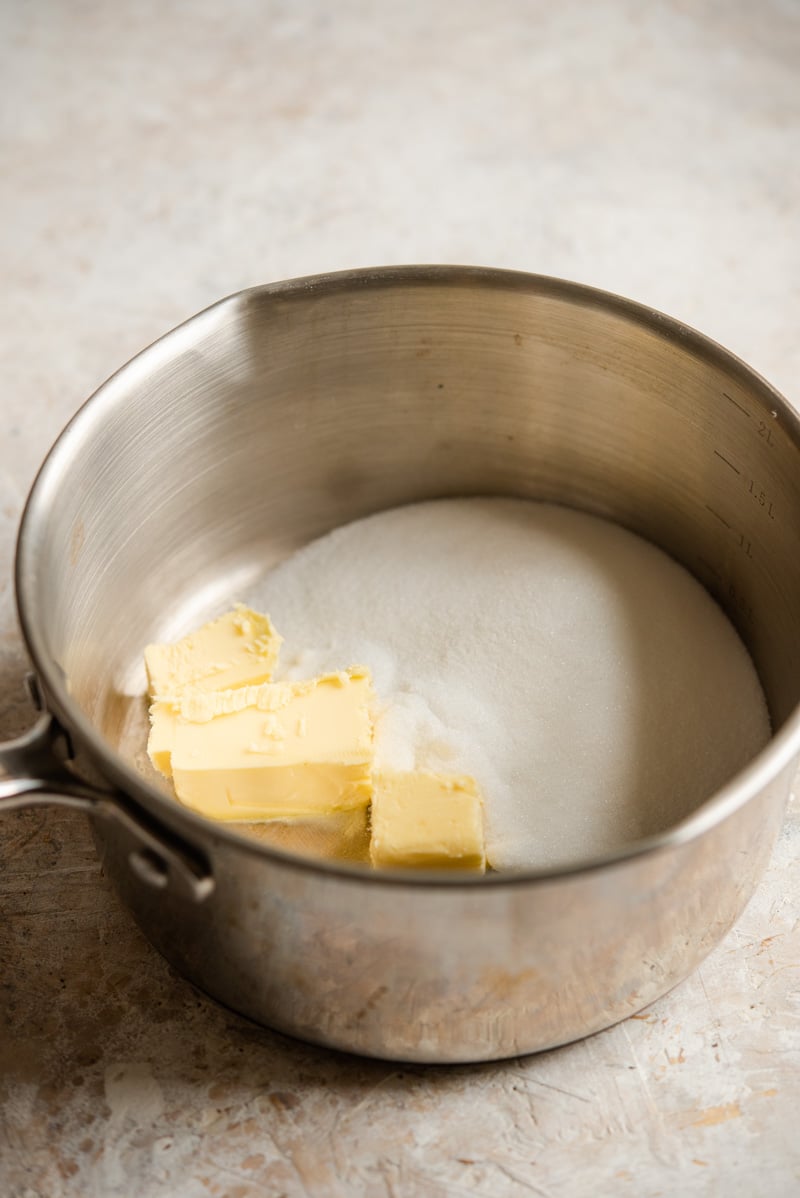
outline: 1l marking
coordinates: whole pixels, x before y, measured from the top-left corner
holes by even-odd
[[[739,533],[737,537],[737,543],[744,553],[747,558],[751,559],[753,558],[751,541],[745,537],[743,533]]]
[[[722,516],[710,506],[706,504],[705,506],[708,511],[727,528],[730,530],[732,527],[730,523]]]

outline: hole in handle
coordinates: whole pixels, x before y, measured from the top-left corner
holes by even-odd
[[[133,850],[129,855],[129,862],[133,870],[141,880],[153,888],[162,890],[166,888],[169,882],[169,865],[165,858],[154,849],[147,847]]]

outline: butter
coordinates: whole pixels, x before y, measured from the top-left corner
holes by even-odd
[[[368,806],[372,795],[371,771],[373,744],[371,676],[365,668],[355,668],[306,681],[269,683],[232,690],[209,692],[188,688],[181,696],[152,704],[149,752],[155,766],[172,778],[178,799],[202,814],[218,820],[249,820],[302,815],[330,814]]]
[[[208,818],[254,825],[260,821],[289,821],[295,828],[321,817],[359,819],[373,866],[484,871],[485,863],[482,799],[473,778],[418,772],[373,771],[372,679],[366,667],[356,667],[304,681],[272,682],[282,640],[267,617],[241,606],[174,643],[148,645],[145,655],[151,697],[148,753],[155,767],[170,780],[179,801]]]
[[[150,731],[147,746],[147,752],[155,768],[166,777],[171,779],[172,775],[171,757],[175,738],[175,731],[179,709],[169,701],[158,701],[150,707]]]
[[[483,872],[486,867],[482,800],[475,781],[469,777],[442,776],[426,771],[410,772],[380,771],[375,773],[371,815],[370,860],[375,867],[453,869]]]
[[[282,640],[268,617],[239,604],[234,610],[207,624],[173,644],[150,644],[144,651],[150,696],[156,699],[181,695],[188,686],[203,691],[220,691],[268,682],[272,677],[277,661]]]

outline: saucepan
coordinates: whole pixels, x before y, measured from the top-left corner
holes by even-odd
[[[791,406],[752,370],[708,339],[655,311],[600,291],[554,279],[491,269],[424,266],[363,270],[278,283],[233,294],[171,332],[121,369],[82,407],[51,450],[31,490],[19,533],[16,581],[20,620],[33,665],[38,716],[28,734],[2,748],[0,811],[41,803],[70,805],[88,816],[105,869],[146,936],[185,977],[220,1002],[262,1024],[311,1041],[367,1055],[419,1062],[477,1061],[533,1052],[583,1037],[638,1011],[684,978],[728,931],[750,898],[773,847],[800,752],[800,429]],[[613,519],[663,548],[697,577],[733,619],[756,664],[769,703],[773,734],[765,749],[703,805],[618,852],[557,868],[473,878],[371,872],[355,862],[299,852],[205,819],[175,802],[143,767],[143,647],[242,596],[273,563],[328,529],[379,510],[428,498],[479,494],[520,496],[558,502]]]

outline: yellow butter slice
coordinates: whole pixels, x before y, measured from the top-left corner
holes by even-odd
[[[188,689],[179,700],[156,702],[151,709],[151,731],[148,749],[155,766],[172,778],[178,799],[211,819],[247,820],[315,814],[330,814],[366,806],[372,797],[371,769],[373,752],[372,687],[369,671],[357,666],[348,670],[306,681],[269,683],[236,691],[204,693]]]
[[[483,872],[486,867],[482,798],[473,778],[465,776],[445,776],[426,771],[399,772],[383,770],[375,772],[371,816],[370,860],[375,867],[447,869]]]
[[[175,643],[148,645],[144,652],[149,694],[155,699],[179,696],[188,688],[219,691],[267,682],[272,678],[278,659],[282,639],[267,616],[238,603],[234,610],[203,626]]]
[[[178,708],[169,701],[158,701],[150,706],[150,729],[147,747],[148,754],[155,768],[169,780],[172,776],[171,758],[175,737],[175,729],[178,716]]]

